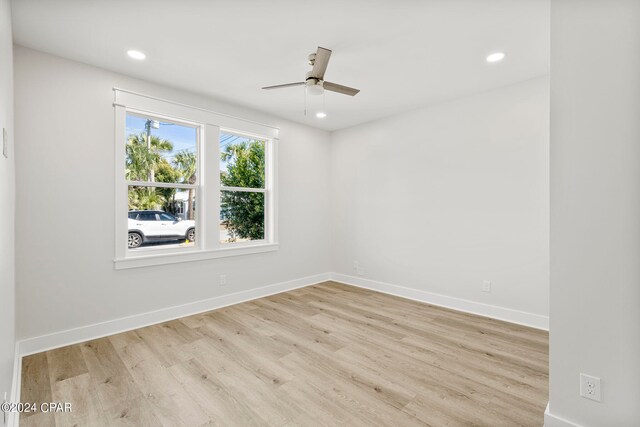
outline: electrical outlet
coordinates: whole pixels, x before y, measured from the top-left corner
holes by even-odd
[[[225,275],[221,275],[220,274],[219,279],[220,286],[224,286],[227,285],[227,276]]]
[[[491,292],[491,281],[487,280],[483,280],[482,285],[482,291],[485,292]]]
[[[354,262],[353,260],[353,267],[356,273],[357,274],[361,276],[364,275],[364,268],[360,265],[359,261],[355,260]]]
[[[580,395],[585,398],[599,402],[601,401],[601,391],[600,378],[580,373]]]

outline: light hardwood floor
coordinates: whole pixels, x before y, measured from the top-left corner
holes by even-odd
[[[72,402],[73,413],[22,414],[20,426],[197,426],[204,425],[337,426],[402,426],[425,425],[541,426],[548,393],[548,333],[538,330],[450,310],[332,282],[328,282],[209,312],[29,356],[23,359],[21,402]]]

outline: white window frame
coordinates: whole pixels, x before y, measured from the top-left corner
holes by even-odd
[[[134,92],[114,87],[115,133],[115,251],[114,265],[116,269],[123,269],[252,254],[278,250],[277,217],[277,172],[278,128]],[[198,170],[196,186],[196,241],[193,247],[162,247],[132,251],[127,249],[128,211],[128,189],[130,185],[151,185],[125,180],[126,117],[128,113],[150,117],[198,128]],[[220,244],[219,216],[221,192],[219,162],[220,156],[219,137],[221,132],[259,139],[265,142],[265,188],[258,191],[265,193],[265,239],[256,241]],[[151,186],[181,188],[184,184],[156,183]],[[256,189],[239,188],[240,191],[255,191]]]

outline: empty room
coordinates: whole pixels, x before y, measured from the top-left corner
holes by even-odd
[[[640,0],[354,0],[350,1],[260,0],[0,0],[0,380],[1,426],[457,426],[640,427],[640,88]]]

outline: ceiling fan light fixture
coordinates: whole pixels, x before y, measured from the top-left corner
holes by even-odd
[[[307,95],[314,96],[322,95],[324,93],[324,89],[321,84],[307,84],[305,89],[307,94]]]

